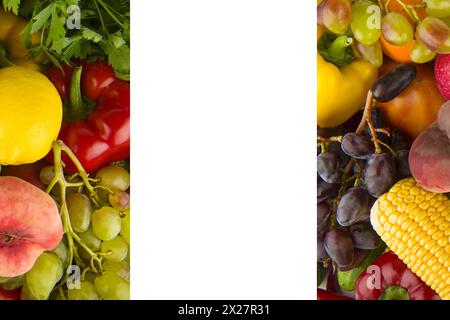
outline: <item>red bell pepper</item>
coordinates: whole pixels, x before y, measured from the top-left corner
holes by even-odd
[[[104,61],[78,63],[79,67],[75,69],[63,64],[64,74],[59,68],[53,67],[46,74],[58,91],[65,107],[65,118],[63,122],[59,137],[74,153],[88,173],[93,172],[110,163],[128,158],[130,154],[130,83],[115,78],[114,69]],[[71,173],[76,172],[76,168],[67,157],[63,157],[66,172]]]
[[[355,294],[356,300],[439,300],[439,296],[417,276],[391,251],[389,251],[378,258],[360,275],[355,287]]]
[[[336,295],[328,291],[321,289],[317,289],[317,300],[353,300],[352,298],[344,296]]]

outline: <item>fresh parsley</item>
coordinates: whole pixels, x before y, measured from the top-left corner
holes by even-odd
[[[106,59],[115,70],[118,77],[125,80],[129,80],[130,68],[130,0],[3,0],[3,7],[7,10],[24,17],[30,21],[22,32],[22,37],[29,50],[29,57],[35,57],[40,56],[44,57],[43,64],[53,64],[59,67],[62,62],[70,64],[73,59],[91,60],[98,59]],[[32,45],[31,36],[40,32],[41,36],[38,44]],[[73,21],[79,15],[79,25],[72,23],[75,28],[68,28],[68,20]]]

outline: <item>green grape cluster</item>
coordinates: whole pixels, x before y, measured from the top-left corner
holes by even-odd
[[[322,0],[317,8],[318,23],[327,28],[330,33],[351,36],[354,40],[354,53],[379,68],[383,63],[383,49],[379,41],[383,41],[390,45],[400,47],[404,46],[408,48],[411,61],[418,63],[425,63],[434,59],[437,54],[450,54],[450,0],[425,0],[412,2],[408,0],[381,0],[377,1],[371,0]],[[391,3],[399,6],[403,10],[392,10]]]
[[[110,165],[99,170],[91,181],[98,198],[94,199],[91,193],[83,187],[83,181],[78,177],[65,177],[71,184],[66,191],[65,203],[67,208],[70,225],[79,242],[68,241],[68,237],[64,237],[57,247],[50,251],[42,253],[37,259],[32,269],[22,276],[11,278],[0,278],[0,287],[7,290],[12,290],[21,287],[21,299],[30,300],[62,299],[75,300],[126,300],[130,298],[130,199],[128,191],[130,184],[130,176],[127,170],[119,166]],[[48,185],[55,176],[53,167],[49,166],[42,169],[40,176],[41,182]],[[66,277],[70,266],[72,271],[74,266],[80,271],[75,280],[71,281]],[[55,186],[49,193],[54,196],[56,202],[61,195],[61,190]],[[72,254],[74,258],[71,263],[69,258]]]

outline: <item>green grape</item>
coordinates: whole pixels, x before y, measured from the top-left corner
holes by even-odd
[[[94,285],[91,283],[86,281],[82,281],[81,283],[80,281],[80,288],[78,289],[68,289],[68,299],[71,300],[99,300],[99,296],[98,295]]]
[[[130,184],[130,176],[127,170],[121,167],[115,166],[108,166],[99,170],[96,174],[95,178],[100,180],[98,183],[99,185],[110,189],[114,191],[116,190],[125,191],[129,188]]]
[[[426,13],[430,16],[432,16],[442,18],[450,16],[450,0],[425,0],[426,8]]]
[[[106,271],[111,271],[117,274],[124,279],[128,281],[129,281],[130,277],[130,270],[129,263],[124,260],[117,262],[109,261],[105,261],[102,266],[103,270]]]
[[[436,53],[428,49],[423,43],[418,40],[416,40],[410,52],[410,56],[412,61],[416,63],[425,63],[430,61],[434,59],[436,55]]]
[[[124,260],[126,258],[128,251],[128,245],[124,239],[120,236],[118,236],[110,240],[103,241],[101,245],[101,251],[104,253],[109,253],[105,255],[106,260],[117,262]]]
[[[399,46],[401,46],[411,41],[414,35],[414,31],[412,26],[406,17],[399,13],[395,12],[390,12],[382,18],[382,33],[384,38],[390,43]]]
[[[47,185],[51,184],[50,183],[53,179],[55,177],[54,166],[46,166],[42,168],[40,172],[40,180],[43,184]]]
[[[30,291],[26,282],[25,282],[23,286],[22,285],[21,294],[21,300],[37,300],[37,298],[33,296],[33,295]]]
[[[99,250],[101,245],[101,241],[96,235],[91,225],[85,232],[81,233],[78,234],[80,238],[90,249],[94,251],[98,251]]]
[[[128,193],[124,191],[116,191],[112,194],[108,195],[109,202],[113,208],[120,210],[125,210],[129,208],[130,202],[130,197]]]
[[[90,283],[94,283],[95,280],[97,276],[97,274],[93,272],[89,271],[85,273],[83,281],[90,282]]]
[[[64,266],[67,266],[68,262],[68,250],[66,246],[63,241],[61,241],[56,248],[50,252],[56,254],[63,263]]]
[[[121,219],[119,211],[110,207],[102,207],[94,212],[92,215],[92,224],[94,232],[99,239],[104,240],[110,240],[116,237],[120,233],[121,227]]]
[[[95,279],[95,287],[98,293],[103,299],[108,300],[130,300],[130,286],[129,282],[125,280],[121,277],[115,273],[111,271],[105,271],[102,275]]]
[[[60,291],[61,290],[58,290],[54,289],[49,296],[48,300],[66,300],[64,295],[64,297],[63,297]]]
[[[318,22],[332,32],[336,34],[340,34],[344,33],[347,29],[350,23],[351,19],[351,6],[349,0],[325,0],[318,6],[317,10],[317,14]]]
[[[92,206],[89,197],[81,193],[72,193],[67,196],[67,205],[69,213],[71,224],[75,232],[85,232],[88,228],[90,224],[92,210]]]
[[[381,45],[379,41],[378,40],[375,44],[367,46],[359,43],[355,44],[358,51],[362,58],[377,67],[381,67],[383,63],[383,53]]]
[[[13,290],[20,287],[24,284],[25,278],[25,276],[23,275],[19,275],[21,276],[6,278],[8,277],[0,277],[0,287],[6,290]]]
[[[46,300],[49,296],[55,285],[60,279],[63,274],[63,265],[60,259],[55,254],[44,252],[38,258],[33,266],[31,270],[26,273],[26,283],[30,292],[33,297],[35,297],[39,300]]]
[[[83,191],[83,187],[81,186],[71,186],[66,188],[66,194],[67,196],[74,193],[82,193]],[[80,178],[82,177],[76,177],[70,180],[71,183],[79,183],[84,181]],[[68,179],[68,177],[65,178]]]
[[[131,252],[130,248],[129,248],[127,256],[124,261],[126,261],[129,265],[130,263],[130,252]]]
[[[450,28],[450,16],[448,17],[441,18],[441,20],[447,24],[447,26],[449,26]]]
[[[352,10],[352,15],[351,28],[354,36],[358,42],[364,45],[373,45],[380,38],[381,32],[381,11],[379,6],[372,2],[368,0],[358,0],[353,3],[351,10]]]
[[[446,54],[450,53],[450,27],[442,20],[438,18],[434,17],[427,17],[419,23],[416,29],[416,39],[420,40],[428,49],[437,53],[442,54]]]
[[[122,213],[123,216],[121,220],[121,228],[120,235],[125,239],[128,244],[130,244],[130,210],[127,210]]]

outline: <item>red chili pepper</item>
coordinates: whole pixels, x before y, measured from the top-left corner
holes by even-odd
[[[353,300],[352,298],[344,296],[336,295],[328,291],[321,289],[317,289],[317,300]]]
[[[417,276],[391,251],[389,251],[378,258],[364,271],[358,279],[355,288],[355,294],[356,300],[439,300],[439,296]]]
[[[0,300],[20,300],[21,292],[21,288],[19,288],[11,290],[6,290],[2,288],[0,288]]]
[[[111,162],[127,159],[130,153],[130,84],[115,77],[114,70],[104,61],[88,62],[81,62],[79,68],[73,69],[67,65],[63,65],[64,74],[60,69],[54,67],[49,70],[47,76],[56,87],[65,106],[65,116],[59,137],[75,154],[87,172],[93,172]],[[65,170],[69,173],[76,173],[76,168],[66,156],[62,158],[66,165]],[[82,103],[87,100],[95,103],[94,110],[88,114],[90,103]],[[50,153],[49,158],[53,158]]]

